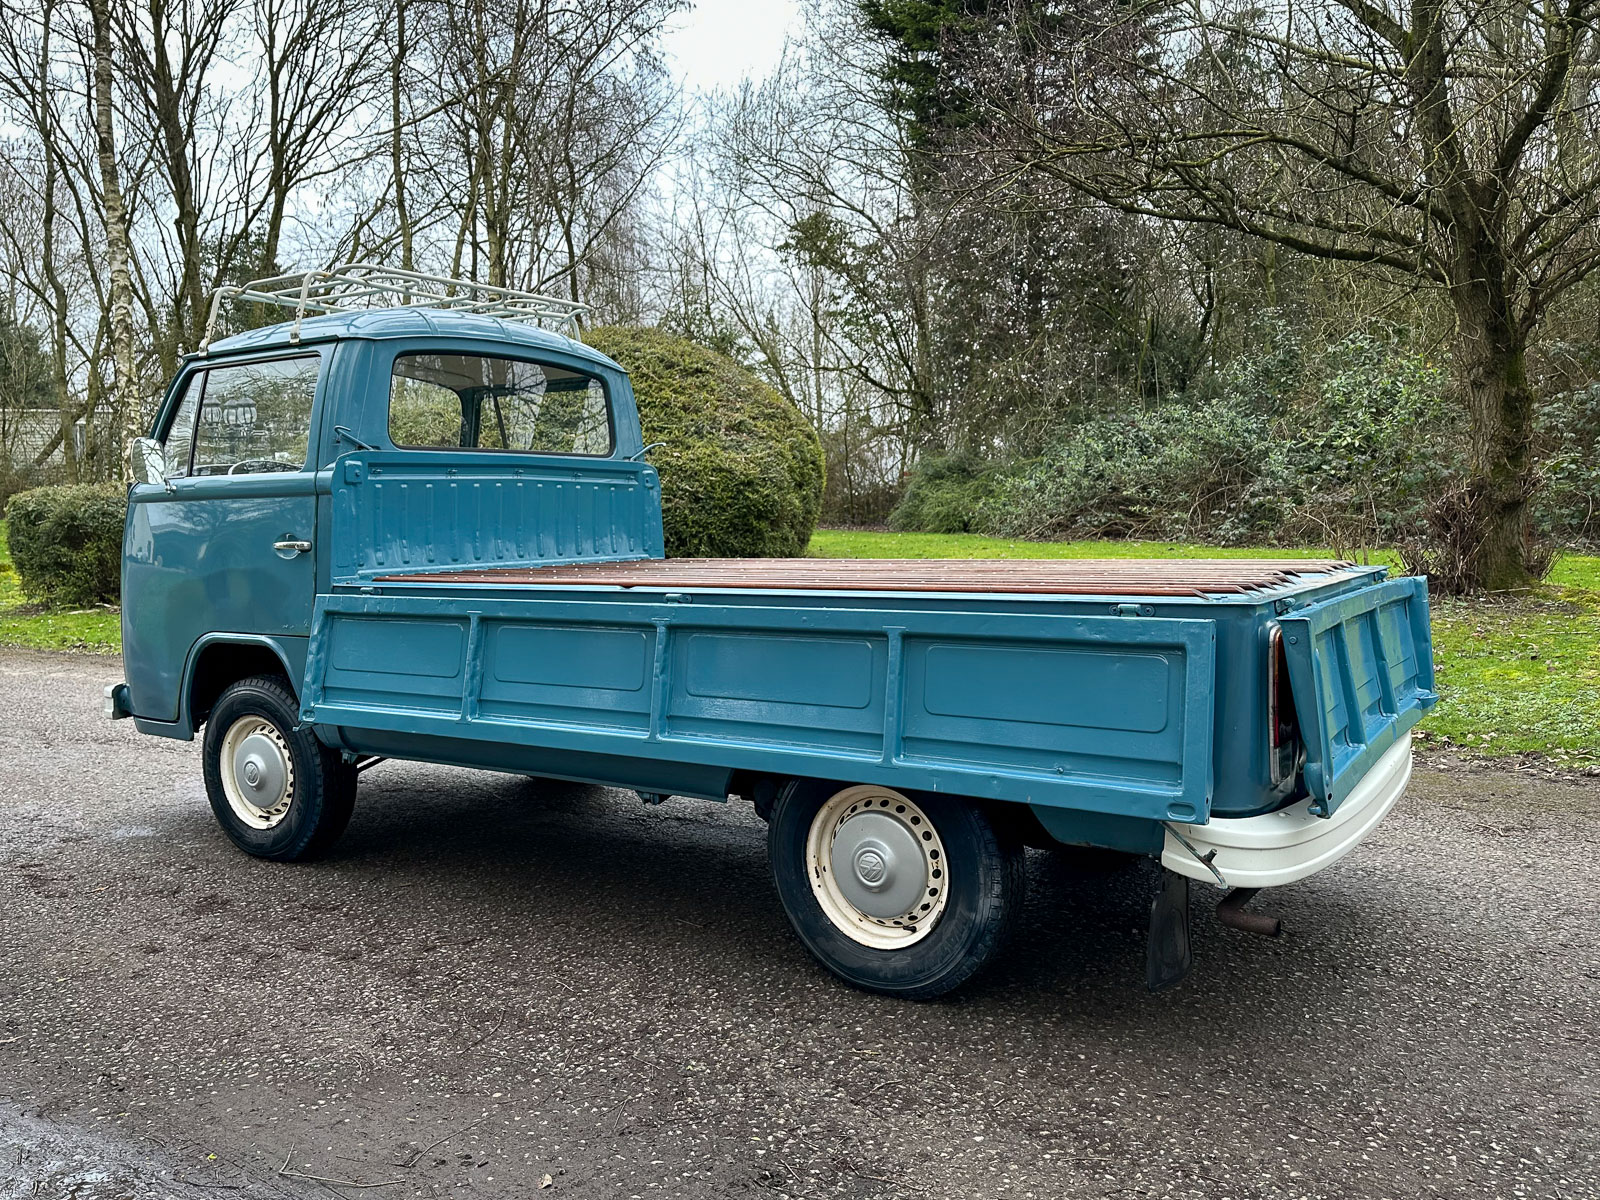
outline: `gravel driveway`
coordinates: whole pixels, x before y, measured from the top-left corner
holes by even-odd
[[[235,852],[214,825],[200,785],[198,745],[160,741],[98,718],[99,687],[121,676],[117,660],[0,651],[0,1197],[631,1196],[1066,1197],[1600,1197],[1600,780],[1548,781],[1499,771],[1419,770],[1409,798],[1369,844],[1331,870],[1255,902],[1283,917],[1287,933],[1275,941],[1220,928],[1197,888],[1195,972],[1182,988],[1152,998],[1141,986],[1145,894],[1124,876],[1080,875],[1047,855],[1030,856],[1030,903],[1019,941],[980,983],[941,1003],[908,1004],[850,991],[823,975],[791,936],[766,876],[763,827],[747,808],[684,800],[649,809],[629,794],[390,761],[366,774],[354,822],[332,858],[308,867],[267,864]]]

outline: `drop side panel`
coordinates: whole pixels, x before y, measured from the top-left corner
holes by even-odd
[[[890,785],[1159,819],[1205,821],[1210,808],[1214,665],[1213,623],[1202,620],[832,608],[779,598],[794,607],[754,607],[650,600],[597,603],[547,594],[536,599],[339,594],[319,598],[303,717],[321,726],[453,739],[452,762],[473,759],[472,745],[497,743],[564,754],[607,755],[668,765],[683,764]],[[638,761],[595,778],[639,778]],[[497,757],[486,748],[476,756],[491,767]]]

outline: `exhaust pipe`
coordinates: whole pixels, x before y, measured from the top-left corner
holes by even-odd
[[[1220,923],[1231,928],[1272,937],[1279,936],[1282,928],[1280,919],[1272,916],[1244,911],[1244,906],[1256,896],[1260,889],[1254,888],[1236,888],[1229,891],[1217,905],[1216,914]]]

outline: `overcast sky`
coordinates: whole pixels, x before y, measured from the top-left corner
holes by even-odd
[[[747,75],[762,79],[776,66],[785,33],[798,16],[799,0],[696,0],[693,10],[678,17],[663,39],[664,48],[675,64],[677,75],[688,91],[711,91],[733,85]]]

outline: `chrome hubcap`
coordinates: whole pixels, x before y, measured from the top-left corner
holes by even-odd
[[[260,716],[246,716],[235,721],[224,736],[220,764],[224,791],[231,809],[240,820],[254,828],[267,829],[276,826],[287,815],[293,795],[294,779],[293,761],[281,732],[270,722]]]
[[[856,786],[837,793],[824,804],[812,822],[807,841],[808,868],[813,891],[823,912],[835,926],[859,943],[881,950],[909,946],[928,934],[944,911],[947,881],[944,848],[928,815],[914,802],[899,792],[871,786]]]

